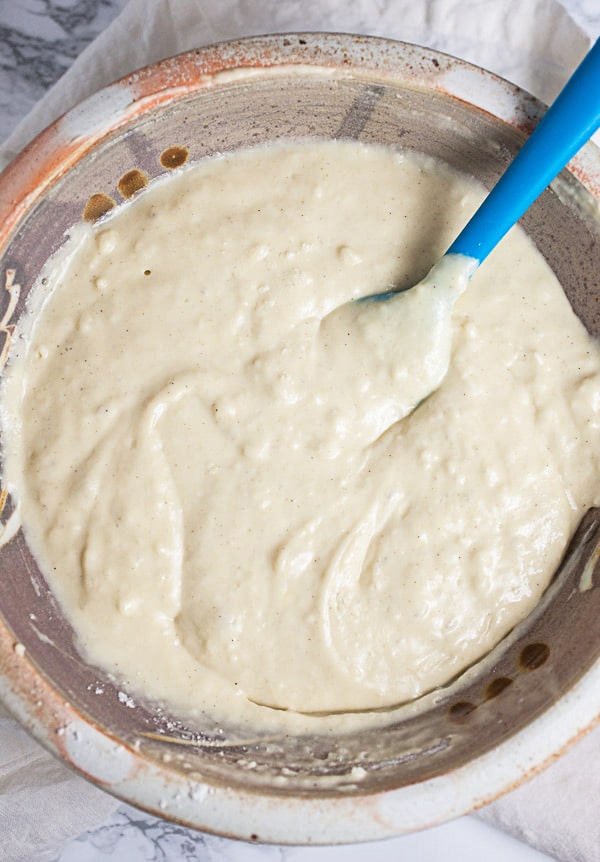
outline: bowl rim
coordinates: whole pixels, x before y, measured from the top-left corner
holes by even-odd
[[[341,798],[274,796],[262,791],[225,787],[168,770],[106,733],[75,710],[37,671],[0,615],[0,697],[18,720],[44,747],[89,780],[119,798],[157,815],[195,828],[225,836],[268,843],[293,844],[329,844],[381,839],[429,827],[482,807],[541,771],[600,721],[600,661],[593,665],[565,695],[528,725],[494,749],[450,772],[396,789]],[[527,135],[544,113],[545,105],[519,87],[466,61],[427,48],[383,38],[339,33],[285,33],[223,42],[174,56],[134,72],[96,92],[41,132],[0,175],[0,256],[23,219],[48,188],[105,137],[159,107],[201,91],[260,76],[292,73],[376,78],[434,90],[453,99],[467,102]],[[569,169],[594,197],[600,199],[600,152],[590,143],[569,163]]]

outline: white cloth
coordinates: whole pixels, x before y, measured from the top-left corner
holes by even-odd
[[[0,707],[0,861],[5,862],[52,862],[66,841],[101,822],[116,809],[116,800],[79,777],[52,757],[23,730]]]
[[[131,0],[122,13],[98,39],[83,52],[63,78],[49,92],[0,149],[0,166],[4,165],[49,122],[96,89],[135,68],[179,52],[221,40],[262,33],[305,30],[343,31],[387,36],[436,48],[477,63],[514,81],[548,102],[553,98],[598,33],[584,33],[557,0],[443,0],[242,0]],[[114,800],[56,762],[10,720],[0,713],[0,855],[4,862],[45,862],[52,859],[67,839],[102,821],[117,806]],[[600,773],[596,766],[600,753],[600,728],[541,776],[479,813],[482,817],[565,862],[600,862]]]

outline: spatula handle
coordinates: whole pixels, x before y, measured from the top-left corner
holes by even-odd
[[[600,39],[598,39],[576,70],[510,165],[447,252],[465,255],[482,262],[496,245],[569,161],[600,126]]]

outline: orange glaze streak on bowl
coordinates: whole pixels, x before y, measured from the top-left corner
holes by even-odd
[[[49,183],[61,176],[75,161],[80,148],[73,143],[69,145],[56,141],[56,148],[51,147],[58,134],[56,128],[52,127],[43,133],[41,137],[27,147],[3,172],[0,187],[0,212],[5,213],[0,228],[0,254],[5,249],[13,230],[35,201],[42,196]],[[46,148],[53,154],[43,159],[35,159],[32,164],[28,154]]]
[[[130,779],[144,770],[145,764],[141,755],[123,741],[118,739],[75,710],[48,682],[38,670],[27,653],[20,654],[15,650],[18,640],[5,624],[0,621],[0,675],[9,683],[9,693],[5,691],[8,709],[11,709],[11,698],[15,699],[22,708],[17,719],[34,735],[38,742],[54,754],[58,753],[64,761],[97,785],[110,786],[110,782],[105,782],[82,769],[71,757],[66,747],[66,729],[72,721],[84,722],[92,729],[126,750],[131,757]]]
[[[0,212],[5,214],[0,227],[0,255],[4,250],[15,227],[52,184],[67,172],[102,138],[126,121],[125,116],[122,121],[118,121],[91,135],[66,139],[61,126],[64,119],[58,119],[21,152],[0,176]]]
[[[199,87],[211,85],[220,73],[248,69],[263,70],[297,66],[339,69],[348,64],[353,67],[353,73],[365,72],[381,78],[397,76],[401,64],[403,73],[427,86],[440,75],[440,70],[432,64],[415,64],[408,67],[385,57],[386,48],[383,39],[380,46],[382,56],[372,42],[378,43],[377,39],[346,35],[342,37],[345,41],[350,40],[350,46],[337,44],[336,34],[318,34],[295,33],[281,37],[284,41],[274,47],[270,37],[251,37],[240,42],[218,44],[163,60],[154,65],[142,69],[125,79],[136,99],[158,98],[158,105],[163,99],[158,90],[174,93],[178,89],[181,96],[192,92]],[[446,58],[450,66],[461,62],[451,58]]]
[[[579,157],[575,157],[568,165],[568,169],[590,192],[600,203],[600,175],[592,170],[591,173],[581,161]]]
[[[133,99],[127,108],[115,115],[104,118],[104,124],[92,134],[66,138],[63,128],[64,118],[59,118],[26,147],[4,171],[0,176],[0,212],[6,213],[0,228],[0,255],[6,246],[14,230],[30,209],[49,187],[72,168],[84,155],[109,134],[158,107],[213,85],[215,76],[210,72],[230,71],[239,68],[262,68],[269,65],[253,55],[251,61],[244,63],[242,58],[231,58],[229,62],[219,61],[219,52],[213,52],[208,63],[198,64],[194,55],[184,55],[131,74],[113,86],[126,88]]]
[[[306,34],[291,34],[274,49],[268,37],[218,45],[166,59],[129,75],[112,86],[126,89],[131,98],[131,104],[116,115],[102,118],[104,122],[100,129],[89,135],[66,139],[63,131],[61,118],[44,131],[5,171],[0,182],[0,211],[8,213],[0,229],[0,254],[22,217],[48,187],[65,173],[88,151],[109,133],[164,104],[187,96],[199,90],[218,84],[219,74],[244,69],[264,70],[297,65],[340,69],[340,64],[353,66],[353,74],[366,73],[380,78],[395,77],[399,70],[398,62],[386,56],[385,46],[381,46],[381,53],[366,39],[354,37],[341,48],[334,37],[316,38]],[[436,64],[420,60],[415,54],[415,63],[404,62],[403,75],[413,80],[416,86],[431,86],[455,99],[460,98],[443,84],[444,73],[463,64],[454,58],[446,57]],[[526,114],[511,118],[511,124],[528,134],[536,123]]]
[[[57,731],[65,726],[73,717],[68,705],[39,673],[26,653],[19,655],[15,650],[18,640],[4,624],[0,623],[0,673],[9,683],[10,693],[7,699],[9,708],[11,696],[26,706],[26,715],[18,717],[30,729],[33,721],[36,724],[38,740],[43,744],[52,748],[59,747]]]

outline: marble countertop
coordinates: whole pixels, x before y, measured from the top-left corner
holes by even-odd
[[[127,805],[120,805],[113,816],[92,831],[81,834],[64,847],[56,862],[168,862],[203,860],[226,862],[252,862],[256,860],[277,860],[283,862],[350,862],[364,858],[366,852],[373,862],[418,859],[423,862],[461,857],[461,862],[478,862],[484,855],[487,862],[533,862],[551,858],[522,844],[471,816],[416,834],[376,844],[347,847],[307,848],[257,846],[201,834],[142,813]],[[128,0],[0,0],[0,142],[4,140],[44,93],[67,69],[88,43],[106,27],[123,9]],[[600,28],[600,3],[596,0],[570,0],[564,3],[579,22],[598,32]]]

